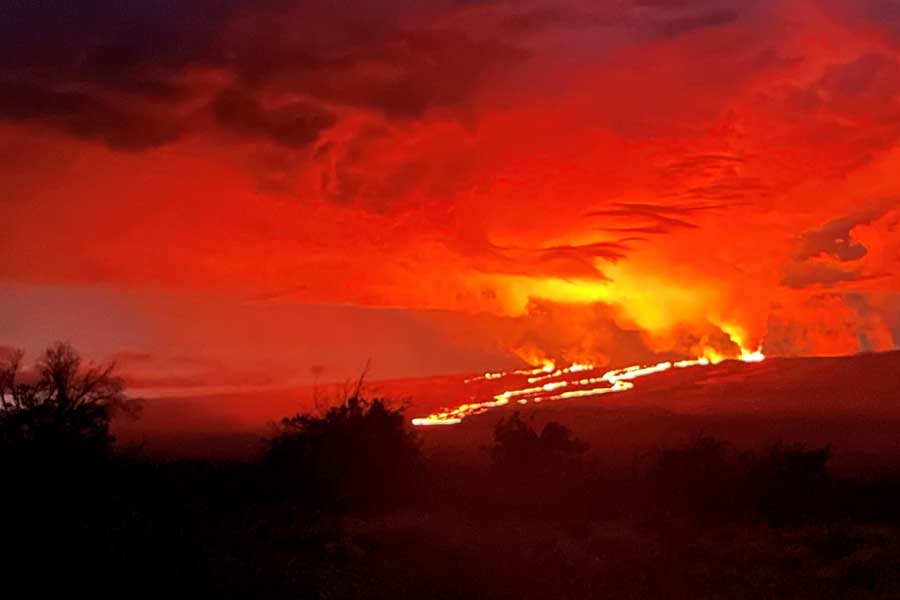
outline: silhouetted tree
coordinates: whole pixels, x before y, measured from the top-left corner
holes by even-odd
[[[124,381],[114,374],[115,364],[85,365],[73,346],[58,342],[46,350],[29,374],[23,370],[23,352],[17,351],[0,364],[0,453],[6,460],[15,460],[24,456],[34,459],[40,457],[57,461],[71,461],[81,459],[88,455],[97,456],[106,454],[111,450],[114,439],[109,430],[110,419],[116,410],[137,411],[137,404],[124,394]]]
[[[539,433],[516,412],[509,417],[498,421],[494,429],[494,442],[491,451],[494,469],[502,476],[515,479],[567,473],[580,464],[581,459],[587,448],[586,444],[573,437],[567,427],[556,422],[548,422]]]
[[[31,587],[45,583],[46,573],[53,572],[56,579],[76,587],[95,576],[97,565],[109,565],[117,556],[108,549],[116,538],[114,521],[130,513],[116,508],[122,485],[116,463],[111,461],[114,439],[110,431],[110,421],[115,411],[122,409],[133,411],[137,406],[124,394],[124,382],[114,374],[114,365],[86,364],[69,344],[59,343],[48,348],[30,369],[23,369],[23,352],[14,352],[0,362],[0,489],[0,528],[4,533],[4,547],[15,548],[15,556],[2,560],[4,564]]]
[[[401,408],[392,408],[387,400],[380,398],[369,400],[360,397],[358,388],[350,397],[321,416],[302,414],[283,419],[275,436],[268,441],[265,458],[268,464],[278,469],[289,482],[300,487],[303,498],[326,508],[380,509],[402,501],[411,490],[420,460],[420,452],[415,434],[407,425]]]

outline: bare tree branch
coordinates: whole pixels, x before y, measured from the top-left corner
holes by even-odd
[[[371,357],[366,362],[364,367],[357,381],[357,383],[353,393],[351,397],[359,399],[360,397],[366,376],[367,376],[371,366]]]

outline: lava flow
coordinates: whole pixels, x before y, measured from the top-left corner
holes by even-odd
[[[467,403],[422,417],[412,419],[413,426],[445,426],[459,424],[466,417],[483,413],[493,408],[504,406],[513,401],[522,405],[533,403],[599,395],[630,390],[636,385],[632,381],[644,376],[663,372],[673,368],[685,368],[715,364],[723,359],[715,356],[673,362],[667,361],[648,366],[636,365],[608,371],[597,377],[585,376],[596,370],[595,365],[576,363],[564,368],[559,368],[551,361],[546,361],[544,366],[535,369],[491,373],[465,380],[465,384],[488,380],[496,380],[512,376],[527,376],[528,387],[503,391],[488,401]],[[765,357],[760,350],[750,351],[742,349],[741,355],[736,359],[745,362],[761,362]]]

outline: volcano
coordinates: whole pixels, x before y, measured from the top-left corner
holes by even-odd
[[[451,427],[419,428],[425,450],[451,460],[486,460],[482,449],[498,420],[517,411],[536,422],[559,421],[590,444],[592,453],[605,462],[618,463],[630,461],[638,450],[673,443],[698,434],[717,436],[749,449],[784,439],[814,445],[832,444],[835,468],[888,469],[900,462],[900,351],[838,357],[770,358],[758,363],[728,360],[719,363],[667,369],[643,375],[633,388],[614,393],[549,399],[534,403],[538,395],[525,396],[469,417]],[[125,442],[145,442],[148,453],[178,457],[250,457],[271,424],[288,415],[320,408],[340,394],[339,386],[319,386],[217,395],[145,399],[143,417],[136,421],[120,420],[116,425],[118,437]],[[590,379],[592,370],[579,369],[529,384],[528,379],[543,376],[524,372],[503,377],[486,377],[482,374],[376,381],[366,384],[365,393],[407,403],[407,414],[411,419],[468,404],[491,403],[506,390]]]

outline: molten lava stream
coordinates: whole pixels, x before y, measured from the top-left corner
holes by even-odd
[[[462,422],[466,417],[482,413],[508,404],[512,401],[523,404],[599,395],[629,390],[635,387],[633,380],[649,375],[663,372],[673,368],[687,368],[715,364],[722,359],[702,358],[671,362],[667,361],[648,366],[635,365],[620,369],[607,371],[602,376],[576,378],[575,374],[586,374],[597,369],[594,365],[575,363],[559,370],[553,362],[548,361],[541,367],[533,369],[491,373],[465,380],[465,383],[496,380],[514,376],[526,376],[529,387],[507,390],[494,396],[490,401],[468,403],[452,408],[447,408],[424,417],[412,418],[412,424],[417,427],[454,425]],[[761,350],[751,351],[742,348],[738,360],[745,362],[760,362],[765,358]]]

